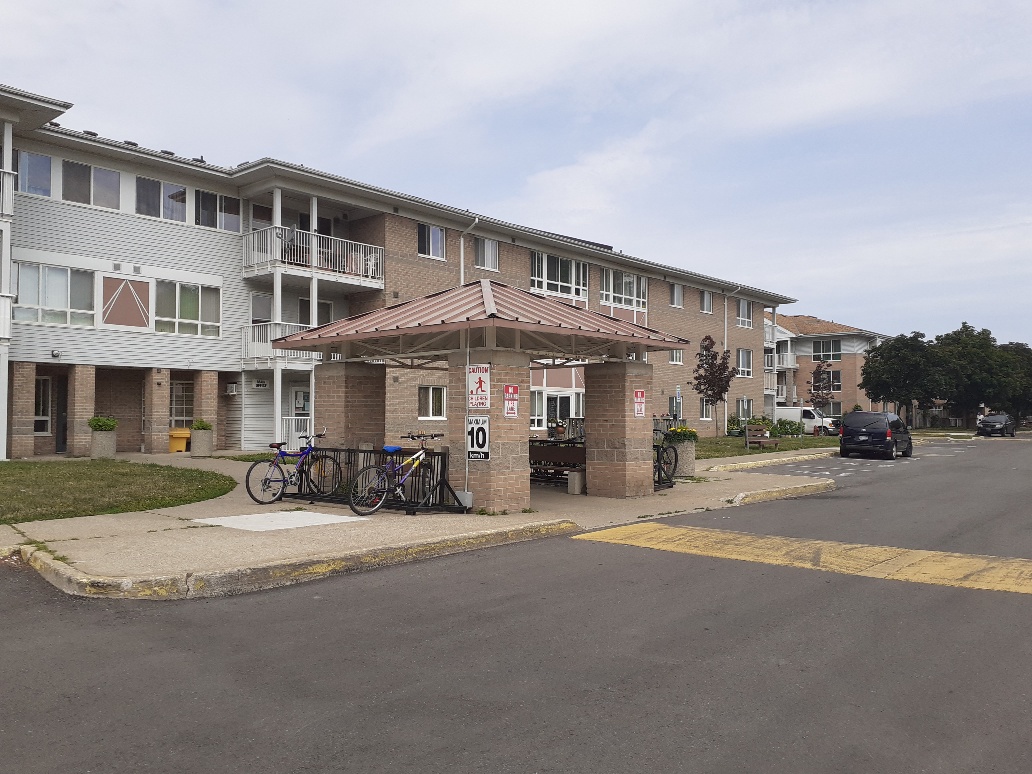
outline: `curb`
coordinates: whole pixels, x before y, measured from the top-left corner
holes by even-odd
[[[823,479],[816,481],[799,485],[744,492],[737,495],[730,501],[734,505],[738,505],[762,502],[780,499],[785,499],[831,491],[837,488],[835,482],[830,479]]]
[[[569,520],[562,519],[493,532],[472,533],[423,543],[373,549],[341,556],[297,560],[256,567],[140,578],[114,578],[89,575],[30,545],[20,547],[22,559],[53,585],[68,594],[81,597],[156,600],[182,600],[228,596],[275,588],[338,575],[417,561],[484,548],[570,534],[583,531],[580,526]]]
[[[826,451],[804,454],[787,457],[760,459],[760,460],[720,465],[715,465],[705,469],[710,471],[727,472],[784,464],[800,461],[838,456],[840,451],[836,448]]]
[[[19,545],[9,546],[0,546],[0,559],[8,558],[19,553],[24,545],[20,544]]]

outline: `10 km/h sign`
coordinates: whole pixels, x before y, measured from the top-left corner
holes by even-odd
[[[466,416],[467,460],[490,460],[490,429],[488,416]]]

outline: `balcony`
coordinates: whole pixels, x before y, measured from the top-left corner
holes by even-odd
[[[7,294],[0,294],[0,342],[9,342],[12,334],[12,305],[14,296]]]
[[[776,384],[776,399],[780,401],[791,401],[793,402],[797,400],[797,389],[794,385],[790,388],[784,384]]]
[[[764,326],[764,346],[773,348],[775,345],[775,329],[773,324],[765,321]]]
[[[779,386],[777,383],[777,377],[775,373],[772,372],[768,373],[764,373],[764,394],[775,394]]]
[[[295,350],[273,349],[271,342],[278,338],[310,329],[308,325],[284,323],[263,323],[242,326],[242,353],[244,369],[266,369],[278,362],[289,368],[306,369],[312,367],[323,358],[321,353],[305,350]]]
[[[16,178],[15,173],[7,170],[0,170],[0,217],[11,217],[13,214],[13,194],[15,187]]]
[[[243,234],[243,276],[248,277],[269,274],[276,268],[281,268],[291,275],[310,276],[314,273],[321,279],[345,283],[359,288],[380,289],[384,288],[384,248],[289,228],[272,226]]]
[[[778,353],[776,356],[776,369],[798,369],[797,357],[795,354],[789,353]]]

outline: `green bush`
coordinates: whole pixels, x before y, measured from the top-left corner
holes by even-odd
[[[727,417],[727,430],[741,430],[741,421],[740,417],[736,414],[732,414]]]
[[[212,424],[202,419],[195,419],[192,424],[191,427],[192,430],[212,430],[213,428]]]
[[[772,433],[776,432],[779,437],[803,436],[805,427],[803,423],[785,419],[779,419],[775,424],[774,430]]]
[[[100,431],[112,431],[116,429],[118,423],[117,419],[111,417],[93,416],[88,421],[88,425],[91,430]]]

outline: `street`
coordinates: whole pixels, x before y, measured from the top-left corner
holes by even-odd
[[[0,770],[14,772],[457,772],[1018,772],[1032,767],[1032,595],[896,580],[692,554],[595,540],[558,538],[505,546],[238,597],[165,603],[76,599],[66,596],[23,567],[0,563],[0,641],[3,657],[0,703]],[[1029,472],[1032,442],[994,439],[920,445],[911,460],[825,459],[780,466],[777,471],[834,477],[839,488],[828,494],[669,517],[655,524],[880,547],[1032,559]]]

